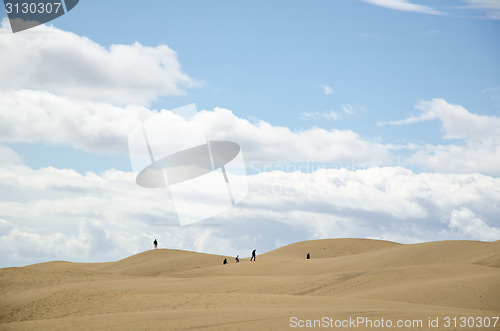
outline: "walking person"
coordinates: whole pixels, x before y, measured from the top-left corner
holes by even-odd
[[[158,249],[157,248],[158,243],[156,239],[155,239],[153,243],[154,247],[154,249]]]
[[[252,256],[250,260],[251,262],[253,258],[253,261],[256,261],[256,252],[255,248],[252,252]]]

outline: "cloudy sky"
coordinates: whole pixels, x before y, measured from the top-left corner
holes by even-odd
[[[383,239],[405,243],[455,239],[500,240],[500,3],[494,0],[432,1],[417,0],[311,1],[279,0],[242,2],[226,1],[164,1],[82,0],[72,11],[43,26],[13,34],[4,9],[0,8],[0,267],[17,266],[53,260],[112,261],[152,248],[155,237],[160,247],[182,249],[233,256],[247,256],[255,247],[258,254],[300,240],[347,237]],[[128,134],[146,120],[194,102],[199,112],[196,116],[212,139],[233,141],[240,144],[246,167],[249,194],[235,208],[191,225],[180,226],[167,189],[146,189],[136,185],[128,148]],[[182,126],[172,115],[173,131]]]

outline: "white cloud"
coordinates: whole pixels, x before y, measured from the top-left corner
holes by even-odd
[[[423,120],[436,119],[440,120],[443,126],[444,138],[449,139],[481,139],[493,137],[500,137],[500,118],[493,116],[484,116],[471,113],[462,106],[450,104],[442,99],[434,99],[430,101],[422,101],[417,104],[416,108],[421,110],[422,114],[420,118]]]
[[[19,90],[11,92],[0,91],[0,140],[10,142],[43,142],[68,145],[88,151],[106,152],[110,153],[123,152],[127,151],[126,138],[129,132],[142,121],[152,116],[153,112],[141,106],[129,106],[121,108],[108,104],[89,101],[82,101],[55,95],[47,91],[35,90]]]
[[[184,89],[199,85],[196,81],[183,72],[175,51],[164,45],[149,47],[136,43],[132,45],[113,45],[106,47],[84,37],[52,27],[44,26],[36,27],[37,31],[47,33],[27,33],[11,34],[8,19],[4,19],[0,28],[0,71],[2,75],[0,82],[0,90],[23,89],[42,89],[52,91],[59,95],[86,100],[103,101],[117,105],[134,104],[145,104],[161,95],[178,95],[186,93]]]
[[[470,210],[468,208],[462,207],[463,208],[456,209],[452,211],[449,224],[449,228],[454,231],[459,235],[466,238],[470,238],[495,241],[496,240],[500,240],[500,229],[487,225],[484,221],[479,218]]]
[[[8,147],[1,145],[0,146],[0,166],[6,165],[9,164],[14,164],[21,163],[21,159],[20,157],[15,151]]]
[[[79,101],[67,97],[57,96],[47,91],[33,90],[0,91],[0,140],[6,142],[41,142],[67,145],[90,152],[112,153],[128,153],[127,138],[131,130],[147,119],[159,113],[142,106],[119,107],[104,103]],[[201,123],[209,139],[235,141],[241,145],[246,162],[257,168],[267,165],[311,162],[363,166],[390,165],[404,147],[385,144],[374,139],[365,138],[350,130],[325,129],[314,127],[299,131],[294,131],[286,127],[275,126],[263,121],[238,118],[228,109],[216,108],[212,111],[200,111],[192,124]],[[420,113],[403,120],[385,124],[402,125],[438,119],[442,124],[443,138],[454,141],[446,145],[411,145],[411,154],[403,159],[404,164],[441,172],[467,173],[474,172],[496,175],[500,174],[500,117],[473,114],[460,105],[453,105],[441,99],[419,102],[416,106]],[[360,106],[345,104],[340,112],[302,113],[304,117],[320,120],[335,119],[355,115]],[[170,117],[172,131],[185,129],[186,120],[167,111],[161,111]],[[13,150],[4,148],[1,162],[6,163],[19,162],[19,158]],[[180,130],[170,136],[185,137]]]
[[[370,168],[363,170],[349,171],[345,169],[311,169],[309,173],[305,167],[299,171],[288,173],[277,171],[263,173],[251,179],[257,182],[260,193],[248,201],[254,205],[265,205],[268,209],[270,204],[283,205],[287,200],[291,204],[286,206],[283,210],[291,210],[299,208],[303,211],[324,214],[336,214],[377,213],[387,214],[396,219],[403,219],[407,217],[422,218],[428,215],[426,211],[411,199],[418,199],[420,195],[428,193],[427,188],[417,181],[417,177],[412,172],[403,168]],[[304,202],[296,205],[299,201]]]
[[[323,89],[323,93],[326,95],[332,95],[334,92],[333,88],[329,87],[331,86],[325,85],[321,85],[322,89]]]
[[[378,125],[402,125],[413,124],[425,121],[433,120],[437,120],[441,121],[445,139],[481,139],[493,137],[500,137],[500,117],[479,115],[470,112],[462,106],[451,104],[443,99],[433,99],[430,101],[419,101],[415,107],[421,113],[417,116],[412,115],[406,119],[397,121],[382,122]]]
[[[422,146],[420,150],[415,151],[407,160],[408,164],[415,165],[427,170],[449,173],[481,173],[496,176],[500,175],[500,140],[495,138],[478,141],[474,140],[468,141],[463,144],[433,145],[428,145]]]
[[[494,87],[492,88],[486,88],[481,91],[482,94],[487,94],[492,102],[496,107],[500,107],[500,87]]]
[[[361,110],[362,111],[366,109],[362,106],[354,104],[343,104],[342,107],[342,112],[348,115],[354,115],[359,111]]]
[[[394,121],[380,122],[378,124],[379,126],[386,125],[404,125],[413,124],[429,120],[434,119],[433,114],[422,114],[419,116],[415,116],[413,115],[405,119],[401,120]]]
[[[496,0],[463,0],[468,4],[468,8],[485,10],[486,12],[486,17],[492,19],[500,19],[500,2]]]
[[[318,120],[328,120],[335,121],[340,119],[341,115],[337,112],[333,111],[328,111],[330,112],[306,112],[302,113],[302,116],[307,119]]]
[[[443,172],[467,173],[478,172],[495,175],[500,175],[500,117],[480,115],[470,112],[462,106],[451,104],[442,99],[433,99],[429,101],[420,101],[416,106],[421,114],[411,116],[404,120],[382,123],[378,125],[407,125],[432,120],[438,120],[442,123],[443,139],[458,140],[458,142],[445,145],[428,145],[420,146],[407,160],[409,165],[417,165],[426,169]]]
[[[497,216],[500,212],[500,179],[481,175],[416,174],[404,168],[374,168],[352,171],[345,169],[321,169],[310,172],[289,172],[275,171],[249,176],[250,193],[243,202],[229,211],[193,226],[179,227],[165,191],[138,187],[131,173],[112,170],[101,174],[89,173],[83,175],[70,170],[47,168],[35,170],[23,165],[12,165],[0,168],[0,247],[3,253],[0,259],[0,266],[16,265],[60,259],[86,261],[109,261],[152,248],[152,241],[157,237],[161,247],[177,248],[229,255],[244,255],[255,247],[261,252],[272,249],[277,245],[302,240],[329,237],[364,237],[399,240],[405,242],[452,239],[469,239],[494,240],[493,236],[500,230],[500,224]]]
[[[237,142],[241,145],[247,162],[256,162],[280,164],[295,162],[311,161],[315,162],[356,164],[360,165],[383,164],[389,162],[389,148],[377,142],[362,138],[356,133],[350,130],[327,130],[319,128],[313,128],[301,131],[293,131],[285,127],[275,126],[263,121],[252,123],[247,120],[236,117],[231,111],[221,108],[217,108],[212,112],[203,111],[199,113],[199,118],[208,133],[208,137],[213,140],[232,140]]]
[[[413,12],[428,14],[438,15],[442,15],[443,13],[430,7],[422,5],[412,3],[406,0],[362,0],[362,1],[378,6],[400,11]]]
[[[0,139],[9,142],[43,142],[68,145],[91,152],[124,153],[128,152],[127,143],[128,135],[132,129],[158,113],[141,106],[130,106],[122,108],[103,103],[78,101],[64,97],[58,96],[46,91],[30,90],[23,90],[12,92],[0,92]],[[257,161],[267,163],[301,162],[306,161],[369,164],[378,164],[388,162],[389,152],[387,147],[379,143],[368,140],[349,130],[329,130],[314,128],[302,131],[293,131],[285,127],[274,126],[262,121],[255,123],[239,118],[227,109],[217,108],[213,111],[200,111],[194,121],[201,121],[209,138],[215,140],[230,140],[240,143],[243,147],[243,152],[247,161]],[[181,136],[185,121],[182,117],[169,114],[172,123],[178,121],[180,125],[172,125],[173,130],[178,129],[178,134],[172,132],[172,136]]]
[[[67,145],[90,152],[113,153],[128,153],[127,138],[131,130],[147,119],[159,113],[142,106],[119,107],[104,103],[80,101],[39,90],[20,90],[12,92],[0,92],[0,139],[5,142],[41,142]],[[241,145],[246,162],[257,168],[271,164],[280,164],[313,162],[331,164],[353,164],[357,166],[389,165],[403,147],[385,144],[374,139],[367,139],[350,130],[325,129],[314,127],[305,130],[295,131],[259,120],[251,121],[239,118],[228,109],[216,108],[212,111],[200,111],[194,120],[203,125],[209,139],[235,141]],[[441,172],[463,173],[478,172],[495,175],[500,174],[500,117],[473,114],[460,105],[453,105],[441,99],[419,102],[416,106],[420,113],[403,120],[385,124],[402,125],[438,119],[442,124],[443,138],[454,141],[446,145],[411,145],[411,154],[403,159],[404,164]],[[347,104],[339,112],[303,113],[304,117],[320,120],[337,119],[355,114],[359,107]],[[182,117],[163,111],[170,116],[172,130],[183,130],[187,125]],[[19,158],[13,150],[4,148],[1,162],[6,163],[19,162]],[[183,137],[182,131],[171,135]]]
[[[342,104],[341,107],[341,111],[337,112],[338,111],[318,112],[304,112],[300,115],[307,119],[317,120],[324,121],[322,120],[332,121],[336,121],[341,119],[345,116],[351,116],[356,114],[356,110],[363,110],[365,107],[349,104]]]
[[[490,88],[486,88],[482,90],[481,89],[481,93],[495,93],[500,92],[500,87],[494,87]]]

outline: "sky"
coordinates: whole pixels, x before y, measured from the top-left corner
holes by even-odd
[[[0,267],[20,266],[47,261],[101,262],[117,260],[151,248],[155,238],[160,247],[245,257],[255,248],[259,254],[296,241],[327,238],[372,238],[408,243],[442,240],[500,240],[500,2],[493,0],[432,1],[402,0],[303,1],[285,0],[238,2],[230,1],[82,0],[71,11],[48,23],[13,34],[4,8],[0,8]],[[210,139],[237,142],[244,160],[248,192],[236,206],[195,223],[180,226],[168,189],[149,189],[137,185],[127,143],[131,131],[159,115],[171,116],[171,137],[182,137],[184,118],[173,116],[173,109],[195,103],[197,119]]]

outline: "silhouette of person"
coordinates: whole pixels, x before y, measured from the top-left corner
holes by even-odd
[[[250,260],[251,262],[253,258],[253,261],[256,261],[256,252],[255,248],[252,252],[252,256]]]
[[[237,255],[237,257],[235,259],[236,263],[239,263],[239,255]]]
[[[154,244],[154,248],[156,249],[158,244],[157,240],[155,239],[153,243]]]
[[[306,258],[309,259],[310,259],[310,253],[307,253],[307,254]]]
[[[228,263],[227,260],[227,258],[225,258],[223,262],[224,265]]]

